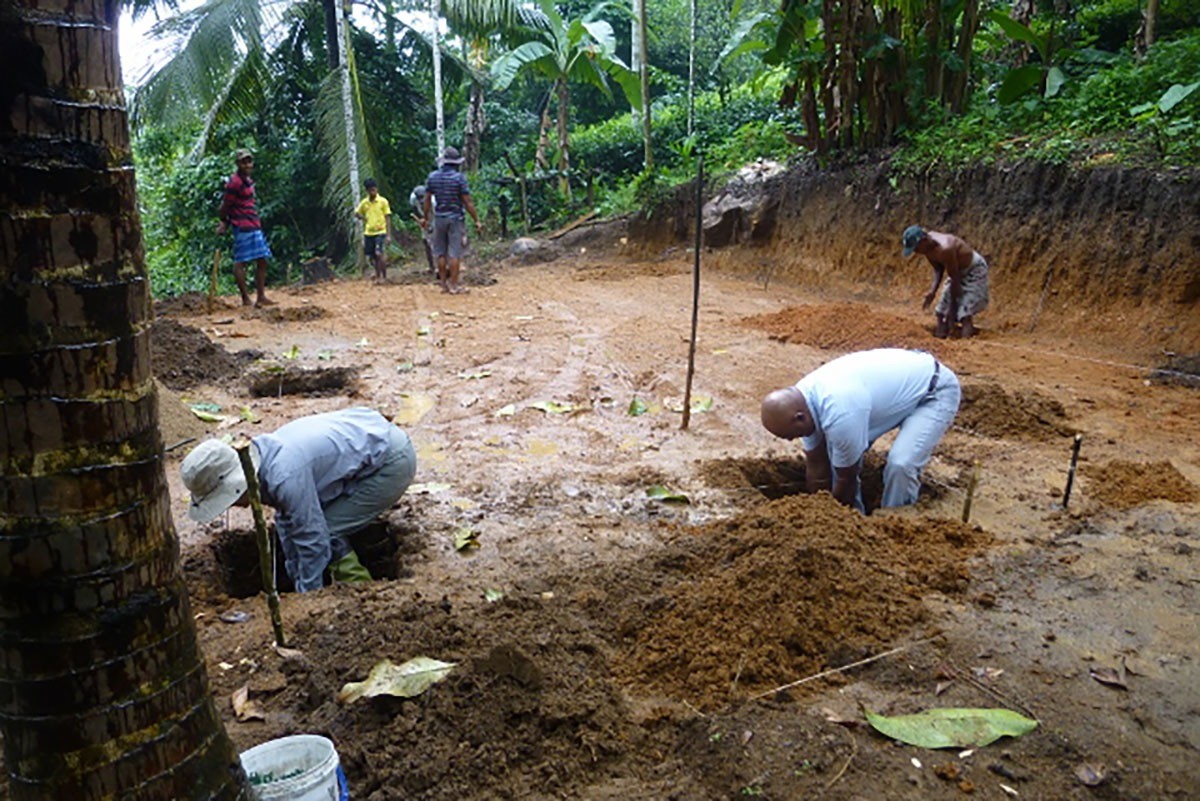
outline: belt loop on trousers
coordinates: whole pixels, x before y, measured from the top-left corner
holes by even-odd
[[[934,370],[929,383],[927,394],[931,394],[935,391],[937,387],[940,369],[940,361],[934,358]]]

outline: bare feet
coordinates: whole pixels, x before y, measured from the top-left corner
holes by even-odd
[[[466,294],[470,291],[467,287],[461,286],[457,286],[451,288],[448,290],[450,294]]]
[[[242,306],[252,306],[252,301],[250,297],[243,295],[242,298]]]
[[[933,334],[937,338],[946,338],[948,334],[948,326],[946,318],[943,316],[938,316],[936,325]]]
[[[271,300],[264,296],[260,296],[255,304],[256,308],[260,308],[277,305],[276,302]]]
[[[975,336],[977,333],[977,329],[975,328],[970,320],[964,319],[961,329],[961,338],[969,338]]]

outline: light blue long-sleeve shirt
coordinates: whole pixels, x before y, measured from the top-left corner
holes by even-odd
[[[263,501],[276,509],[275,521],[284,555],[286,568],[299,592],[321,589],[323,572],[331,560],[331,534],[322,508],[340,496],[353,494],[356,480],[374,473],[381,467],[388,453],[392,423],[376,411],[364,406],[299,418],[273,432],[252,439],[260,458],[258,476]]]

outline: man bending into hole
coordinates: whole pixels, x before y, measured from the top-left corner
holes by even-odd
[[[827,363],[802,378],[796,385],[773,391],[761,403],[761,417],[764,427],[777,437],[789,440],[800,438],[805,454],[807,491],[829,490],[837,500],[864,513],[860,477],[865,453],[876,439],[892,429],[899,429],[884,470],[883,508],[916,503],[920,486],[920,475],[938,442],[950,426],[958,410],[962,390],[955,373],[927,352],[896,349],[877,349],[848,354]]]
[[[288,573],[300,593],[322,588],[325,568],[336,582],[370,581],[371,576],[349,544],[349,538],[392,508],[411,483],[417,466],[414,448],[407,434],[373,409],[359,407],[299,418],[271,433],[252,438],[250,457],[256,469],[262,502],[275,508],[275,521]],[[181,467],[183,483],[191,494],[189,517],[203,524],[234,506],[249,506],[247,484],[237,452],[223,441],[212,439],[199,444],[185,459]]]

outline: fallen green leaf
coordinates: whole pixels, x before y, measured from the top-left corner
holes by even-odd
[[[225,419],[223,416],[199,409],[193,407],[191,410],[196,417],[204,422],[215,423],[222,423]]]
[[[647,413],[648,409],[647,405],[640,397],[634,396],[630,403],[628,410],[628,414],[631,416],[640,416]]]
[[[513,404],[508,404],[495,412],[493,416],[502,417],[513,416],[516,412],[516,406]]]
[[[291,360],[297,359],[301,355],[301,350],[298,345],[295,344],[287,351],[281,354],[283,358]]]
[[[195,411],[201,411],[213,413],[218,413],[221,409],[220,405],[210,402],[198,402],[190,404],[190,408]]]
[[[247,422],[254,423],[260,422],[260,418],[257,414],[250,406],[243,406],[240,410],[240,417]]]
[[[710,411],[713,407],[714,402],[712,397],[706,396],[696,396],[691,398],[690,403],[691,413],[700,413]],[[673,412],[682,413],[683,409],[683,404],[682,399],[678,398],[663,399],[663,406]]]
[[[317,359],[325,361],[332,360],[333,355],[331,350],[322,350],[317,353]]]
[[[364,347],[370,344],[369,340],[364,336],[357,344],[357,346]]]
[[[364,697],[375,697],[381,695],[388,695],[405,698],[415,697],[446,677],[455,665],[419,655],[398,666],[387,659],[380,660],[371,670],[365,681],[346,683],[337,696],[339,702],[350,703]]]
[[[871,726],[887,736],[905,743],[931,749],[952,747],[959,748],[986,746],[1004,736],[1018,737],[1037,729],[1038,722],[1006,709],[992,708],[938,708],[904,716],[887,717],[863,710]]]
[[[562,414],[571,412],[575,410],[575,405],[569,402],[545,401],[537,401],[530,404],[530,407],[536,409],[552,414]]]
[[[413,371],[414,367],[413,362],[409,361],[398,363],[397,368],[397,372],[402,373],[407,373]]]
[[[422,326],[416,330],[417,336],[428,336],[431,332],[431,328],[427,326]]]
[[[470,380],[476,380],[485,378],[491,376],[491,371],[487,370],[482,370],[477,372],[466,372],[466,371],[458,373],[459,378]]]
[[[686,495],[672,491],[661,485],[653,485],[646,490],[647,497],[669,503],[677,503],[690,504],[690,500]]]
[[[504,593],[502,591],[491,588],[485,588],[483,592],[484,597],[487,602],[492,603],[500,600],[504,597]]]
[[[477,534],[469,528],[461,527],[455,530],[454,544],[457,551],[463,551],[472,548],[476,548],[480,547]]]

